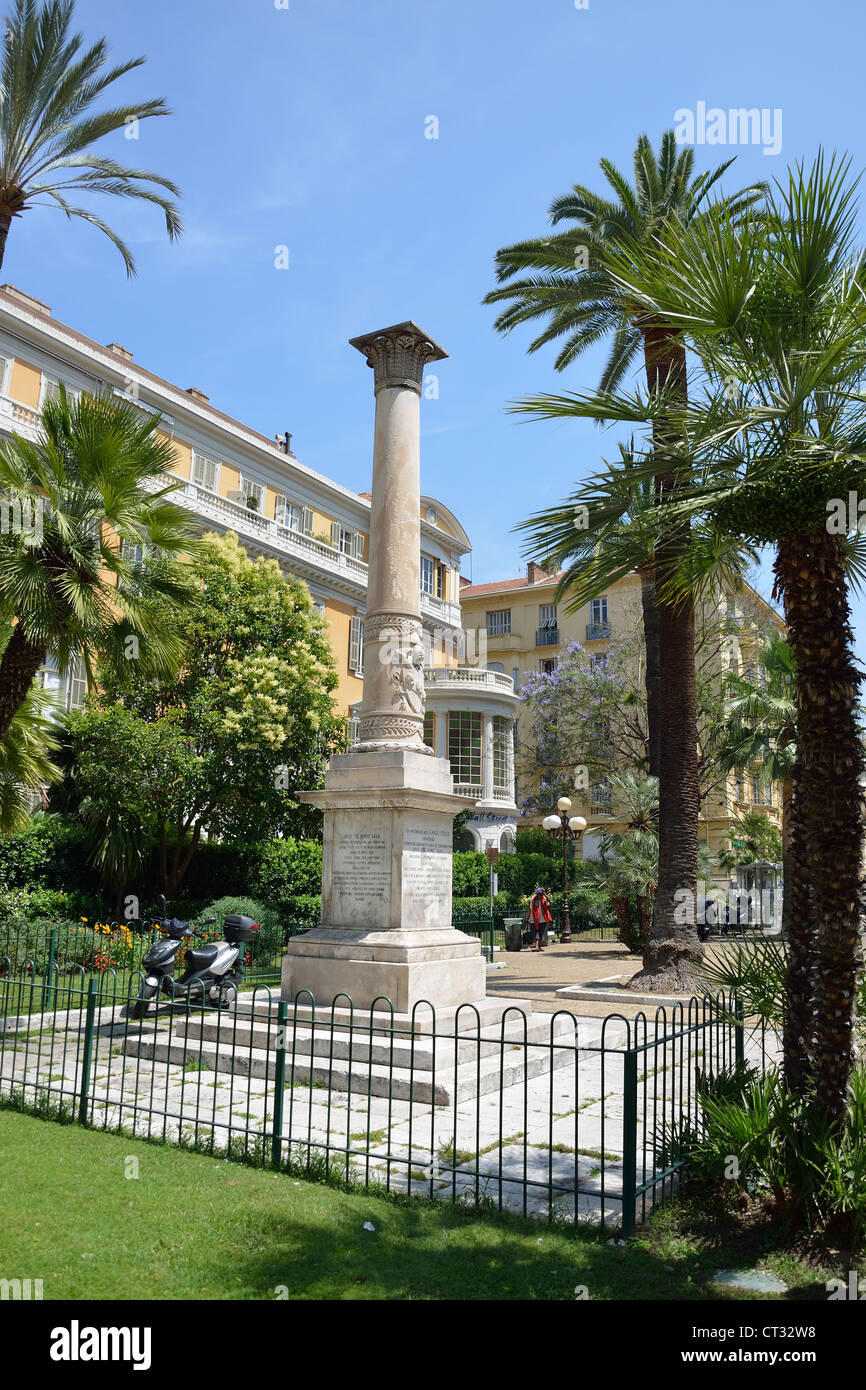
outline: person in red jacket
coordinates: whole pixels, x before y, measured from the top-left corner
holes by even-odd
[[[540,952],[543,948],[542,943],[547,937],[547,927],[552,921],[549,900],[544,889],[538,886],[531,901],[531,918],[534,930],[534,942],[533,949]]]

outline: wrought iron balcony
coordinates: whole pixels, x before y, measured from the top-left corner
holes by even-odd
[[[535,642],[536,646],[559,645],[559,631],[558,626],[541,628],[536,631]]]
[[[610,623],[607,621],[591,622],[586,625],[586,640],[590,641],[604,639],[610,637],[611,633]]]

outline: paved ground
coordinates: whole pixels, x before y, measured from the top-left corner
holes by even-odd
[[[621,943],[611,941],[600,943],[551,944],[539,954],[525,949],[518,952],[496,951],[495,964],[506,968],[488,970],[488,994],[521,997],[531,1001],[535,1010],[546,1013],[564,1007],[583,1016],[603,1017],[615,1011],[630,1017],[639,1009],[635,1006],[620,1006],[607,1002],[591,1002],[557,994],[558,989],[573,985],[605,982],[608,986],[625,984],[641,967],[640,957],[630,954]]]
[[[641,967],[641,957],[632,954],[618,941],[597,942],[573,942],[569,944],[551,944],[539,954],[525,948],[519,952],[496,951],[495,968],[488,971],[488,995],[521,997],[531,1001],[536,1012],[550,1012],[564,1008],[584,1017],[604,1017],[615,1012],[631,1019],[638,1012],[650,1013],[652,1005],[589,1000],[571,995],[557,994],[558,990],[569,986],[594,984],[607,989],[625,986]],[[708,947],[709,952],[724,951],[728,943],[712,942]]]

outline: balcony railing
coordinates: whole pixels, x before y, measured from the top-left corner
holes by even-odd
[[[541,628],[536,631],[535,642],[536,646],[559,645],[559,633],[558,626]]]
[[[463,667],[457,668],[435,667],[425,669],[424,676],[426,685],[445,684],[454,684],[492,687],[507,693],[513,693],[513,679],[504,673],[482,668]]]
[[[610,637],[611,633],[610,623],[606,621],[591,622],[586,625],[586,641],[598,640]]]

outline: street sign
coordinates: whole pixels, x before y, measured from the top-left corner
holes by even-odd
[[[500,850],[497,848],[489,845],[486,850],[486,854],[488,861],[492,864],[496,862],[500,855]]]

